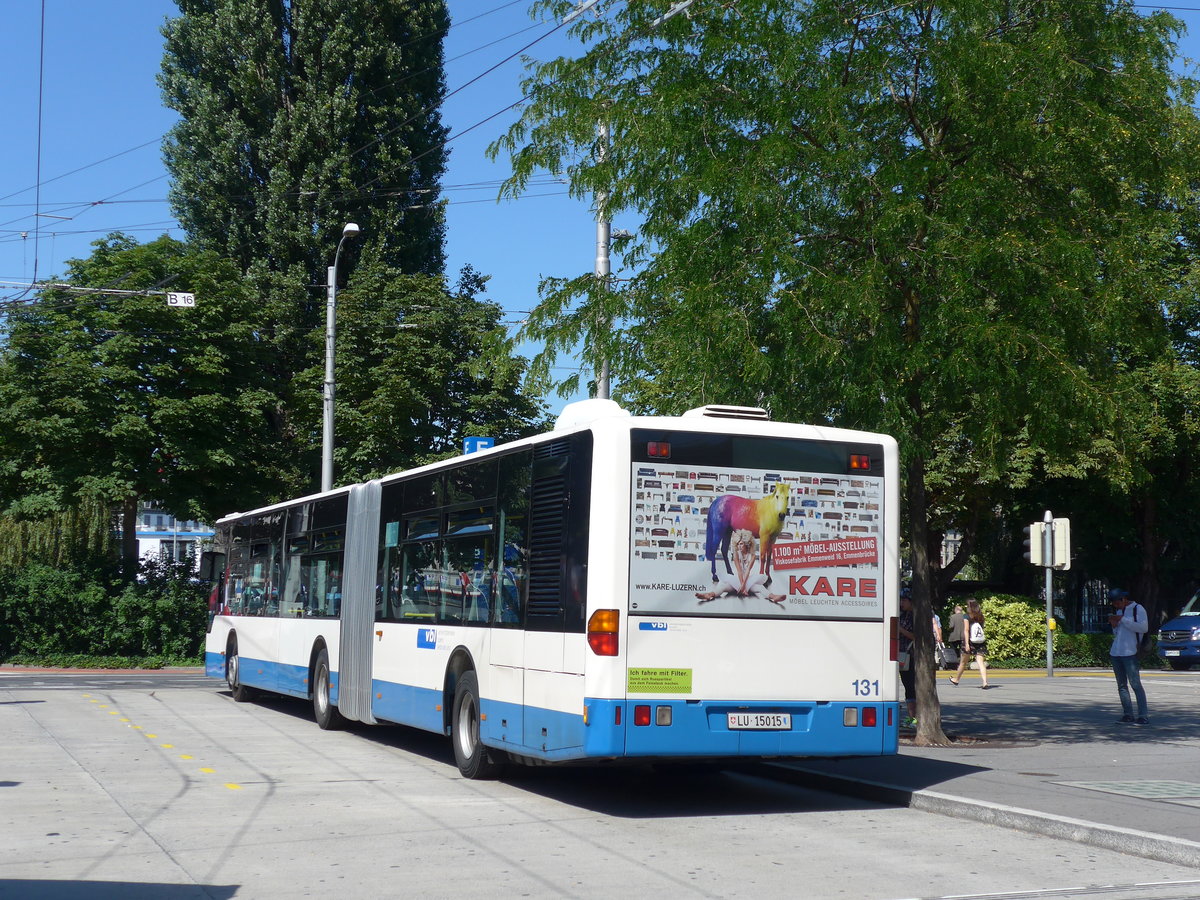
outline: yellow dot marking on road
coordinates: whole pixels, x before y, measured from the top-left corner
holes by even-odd
[[[142,725],[131,724],[129,717],[123,717],[118,720],[136,730],[144,730]],[[90,698],[90,694],[83,694],[84,698],[89,698],[89,702],[95,704],[101,709],[108,709],[108,705],[100,703],[98,699]],[[225,786],[232,790],[238,790],[242,789],[240,785],[230,783]],[[212,774],[216,771],[211,768],[205,767],[199,770],[205,774]],[[147,739],[154,739],[158,737],[155,733],[142,732]],[[180,754],[179,758],[185,760],[193,760],[194,756],[187,754]],[[165,749],[175,749],[175,745],[168,743],[164,743],[159,746]],[[108,710],[110,716],[121,716],[120,710]]]
[[[231,790],[240,790],[242,789],[241,785],[234,783],[226,783],[225,787]]]

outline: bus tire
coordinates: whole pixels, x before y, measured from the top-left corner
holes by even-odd
[[[226,678],[233,700],[240,703],[252,701],[256,695],[255,691],[241,683],[240,676],[240,659],[235,638],[230,643],[227,649],[225,671]]]
[[[345,720],[331,700],[330,673],[327,649],[322,648],[315,661],[312,694],[312,700],[315,720],[322,730],[335,730],[341,728]]]
[[[455,689],[451,722],[451,737],[456,764],[463,776],[469,779],[491,779],[497,776],[501,767],[491,757],[488,748],[483,745],[480,739],[479,687],[475,672],[468,670],[459,675]]]

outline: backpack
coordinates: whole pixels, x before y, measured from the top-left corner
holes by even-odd
[[[976,622],[972,622],[970,626],[969,640],[972,645],[981,644],[986,642],[985,632],[982,623]]]

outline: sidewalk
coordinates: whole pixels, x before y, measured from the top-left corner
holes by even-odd
[[[990,671],[990,691],[980,691],[978,674],[970,671],[956,688],[942,672],[938,679],[944,730],[948,735],[976,739],[947,748],[918,748],[902,735],[900,752],[896,757],[817,760],[772,764],[772,775],[809,786],[1052,836],[1140,856],[1200,868],[1200,672],[1142,672],[1151,714],[1149,726],[1118,725],[1121,711],[1111,671],[1059,669],[1051,679],[1043,671]]]

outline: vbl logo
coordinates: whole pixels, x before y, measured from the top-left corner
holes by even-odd
[[[437,640],[436,629],[432,628],[420,628],[417,633],[417,648],[435,649],[437,645]]]
[[[640,630],[657,631],[664,631],[668,630],[668,626],[666,622],[642,622],[638,625]]]

